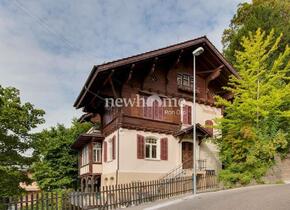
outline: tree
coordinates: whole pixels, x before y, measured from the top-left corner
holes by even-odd
[[[23,170],[27,169],[34,159],[24,154],[31,148],[31,136],[30,131],[38,125],[44,123],[43,114],[44,116],[44,111],[40,109],[36,109],[31,103],[26,103],[22,104],[19,96],[20,92],[15,88],[9,87],[5,88],[0,85],[0,172],[1,176],[0,185],[0,196],[8,196],[18,194],[22,191],[19,187],[19,183],[29,181]]]
[[[239,72],[241,78],[231,77],[229,84],[225,89],[233,93],[235,98],[231,101],[227,101],[217,96],[218,104],[225,107],[225,117],[217,123],[222,131],[222,137],[216,140],[220,150],[220,156],[225,168],[220,174],[220,178],[227,184],[234,184],[236,183],[247,184],[254,179],[260,182],[260,179],[274,162],[275,155],[279,155],[287,151],[287,143],[289,146],[290,116],[290,86],[289,82],[290,64],[290,49],[287,45],[284,51],[280,54],[274,62],[267,62],[278,50],[282,35],[276,39],[273,30],[267,35],[259,29],[254,33],[249,33],[249,36],[242,38],[241,46],[243,50],[236,53],[236,68]]]
[[[33,173],[33,178],[35,179],[42,190],[53,190],[75,188],[77,183],[78,175],[77,157],[77,153],[70,148],[72,144],[80,134],[85,132],[91,127],[91,123],[79,123],[74,119],[72,125],[70,128],[63,127],[65,126],[59,124],[56,126],[45,130],[35,135],[33,144],[35,149],[34,154],[38,159],[33,165],[32,169]]]
[[[283,51],[288,42],[290,43],[290,0],[253,0],[253,3],[246,3],[240,4],[236,13],[232,19],[229,28],[225,29],[222,37],[223,49],[224,54],[228,61],[235,65],[237,61],[236,62],[235,51],[238,50],[242,50],[241,40],[243,36],[247,36],[249,31],[256,31],[259,27],[268,34],[273,29],[275,29],[275,34],[277,38],[281,32],[283,34],[283,38],[282,38],[277,52],[273,54],[266,62],[272,62],[278,57],[279,53]]]

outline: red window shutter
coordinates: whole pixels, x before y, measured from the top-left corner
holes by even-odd
[[[213,136],[213,121],[211,120],[207,120],[206,119],[205,124],[206,129],[210,135],[211,136]]]
[[[189,106],[185,105],[183,107],[183,124],[188,124],[188,107]]]
[[[191,126],[192,120],[192,107],[190,106],[189,105],[187,109],[188,111],[188,124],[190,124]]]
[[[144,104],[143,109],[143,117],[147,117],[147,112],[146,108],[147,108]]]
[[[155,100],[153,103],[154,117],[154,119],[159,119],[159,112],[158,107],[159,109],[158,102]]]
[[[107,162],[107,142],[104,142],[104,162]]]
[[[161,153],[160,157],[161,155],[161,160],[168,160],[168,139],[166,138],[162,138],[161,141]]]
[[[144,136],[138,135],[137,136],[137,158],[140,159],[144,159]]]
[[[115,135],[112,139],[112,159],[114,160],[116,156],[114,155],[116,154],[115,151]]]
[[[159,114],[159,119],[162,120],[163,120],[163,106],[158,106]]]
[[[153,107],[152,106],[148,106],[147,109],[147,114],[148,118],[153,119]]]
[[[154,115],[153,110],[153,106],[149,106],[146,104],[147,100],[148,97],[145,97],[145,103],[143,107],[143,116],[146,118],[153,119],[153,113]]]

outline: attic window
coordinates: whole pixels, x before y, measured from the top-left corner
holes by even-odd
[[[193,87],[193,76],[192,76],[188,74],[182,73],[178,73],[177,76],[177,83],[178,89],[189,91],[192,91]]]

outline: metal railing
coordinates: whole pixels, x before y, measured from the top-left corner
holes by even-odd
[[[187,167],[190,162],[192,162],[192,159],[188,159],[176,167],[171,170],[165,175],[160,179],[170,179],[184,176],[188,175],[184,169],[192,169],[192,167]],[[197,160],[197,170],[200,171],[206,171],[207,167],[206,164],[206,160]]]

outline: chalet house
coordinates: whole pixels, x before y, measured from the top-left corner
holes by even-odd
[[[209,140],[204,140],[220,133],[213,126],[213,119],[223,117],[222,107],[215,106],[215,94],[227,98],[231,95],[221,88],[226,85],[230,75],[238,76],[233,68],[205,36],[195,39],[163,48],[99,65],[94,66],[74,105],[78,109],[82,107],[84,114],[79,120],[95,122],[96,117],[100,119],[100,124],[99,128],[92,127],[88,132],[80,135],[71,147],[79,151],[79,173],[82,189],[86,190],[101,186],[165,178],[171,176],[181,176],[185,174],[192,174],[193,160],[193,155],[196,155],[197,174],[201,176],[206,173],[217,173],[221,166],[218,156],[217,147]],[[192,126],[193,76],[192,72],[193,66],[193,57],[192,52],[199,47],[204,47],[204,52],[196,58],[196,93],[197,131],[196,154],[193,154]],[[117,106],[121,100],[134,100],[141,97],[147,102],[139,107],[137,103]],[[174,99],[179,100],[178,104],[167,106],[159,101]],[[149,97],[153,102],[148,104]],[[108,108],[108,101],[112,102]]]

